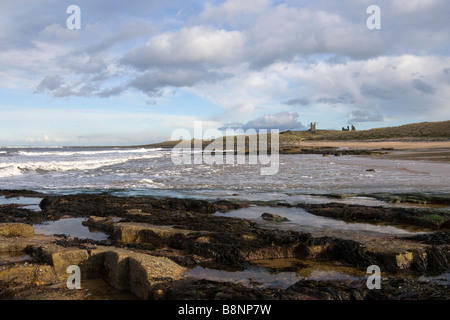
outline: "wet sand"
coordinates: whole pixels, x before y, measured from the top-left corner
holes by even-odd
[[[385,154],[377,155],[377,157],[381,157],[386,159],[409,160],[415,160],[439,162],[450,162],[450,141],[306,141],[299,143],[299,146],[310,147],[331,147],[354,150],[384,150],[389,151]]]
[[[373,141],[303,141],[297,144],[300,146],[313,147],[338,147],[354,149],[374,149],[391,148],[395,150],[408,150],[431,149],[448,149],[450,152],[450,141],[409,141],[399,141],[395,140],[391,141],[387,140],[384,141],[380,140]]]

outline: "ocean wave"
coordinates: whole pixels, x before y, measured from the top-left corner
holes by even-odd
[[[66,147],[61,146],[3,146],[0,148],[11,149],[62,149]]]
[[[5,177],[9,177],[23,174],[23,173],[32,171],[35,172],[57,172],[78,171],[93,170],[104,167],[128,162],[134,160],[139,160],[157,158],[164,156],[164,154],[154,154],[150,155],[144,155],[115,158],[93,159],[89,160],[55,161],[19,162],[10,163],[6,162],[0,163],[0,178]]]
[[[22,174],[22,172],[18,167],[14,165],[0,164],[0,178],[4,178],[9,177],[20,175]]]
[[[157,182],[147,178],[148,179],[143,179],[138,182],[138,186],[144,186],[147,188],[164,188],[165,186],[165,184],[160,182]]]
[[[19,151],[18,154],[24,156],[47,156],[51,155],[62,156],[87,155],[95,155],[110,154],[143,153],[161,151],[161,148],[155,149],[151,149],[141,148],[139,149],[113,149],[107,150],[85,151],[61,151],[37,152],[23,151]]]

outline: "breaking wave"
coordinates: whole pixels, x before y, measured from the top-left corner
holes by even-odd
[[[4,162],[0,163],[0,178],[20,175],[32,171],[40,173],[49,172],[56,172],[79,171],[93,170],[109,166],[125,163],[129,161],[135,160],[150,159],[162,157],[162,153],[157,154],[150,154],[133,156],[109,158],[99,158],[75,160],[53,161],[44,161],[10,162],[12,163]]]
[[[143,148],[139,149],[117,149],[105,150],[83,151],[64,151],[42,152],[19,151],[18,154],[24,156],[47,156],[51,155],[56,156],[70,156],[81,155],[79,156],[88,155],[96,155],[119,154],[126,154],[143,153],[159,151],[163,149],[148,149]]]

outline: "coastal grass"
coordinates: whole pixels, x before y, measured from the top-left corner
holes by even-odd
[[[447,218],[443,216],[438,214],[431,214],[426,217],[426,218],[432,221],[437,222],[441,221]]]
[[[289,130],[280,133],[279,138],[280,147],[293,146],[298,146],[299,143],[307,141],[360,141],[393,140],[397,139],[406,140],[425,140],[442,139],[446,140],[450,139],[450,120],[439,122],[426,122],[410,124],[394,127],[377,128],[366,130],[347,131],[331,130],[318,130],[314,133],[307,131],[293,131]],[[173,148],[179,144],[181,140],[175,141],[168,141],[141,146],[139,147],[166,148]],[[213,140],[202,140],[201,143],[204,148],[210,144]],[[191,146],[194,147],[195,142],[200,143],[194,139],[191,139]],[[271,136],[269,133],[268,142],[270,143]],[[235,136],[235,147],[238,139]],[[297,153],[297,150],[292,150],[291,153]],[[246,143],[248,146],[248,136]]]
[[[450,121],[444,121],[442,122],[427,122],[410,124],[394,127],[377,128],[368,130],[345,131],[329,130],[317,130],[315,134],[312,134],[308,131],[288,131],[281,133],[280,142],[286,143],[299,141],[342,140],[369,140],[392,139],[410,139],[408,138],[435,139],[441,138],[450,139]]]

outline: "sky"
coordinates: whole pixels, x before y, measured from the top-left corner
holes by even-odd
[[[1,0],[0,5],[0,145],[68,146],[73,145],[134,145],[168,140],[176,129],[186,129],[193,132],[194,122],[201,121],[203,129],[253,129],[306,130],[311,122],[317,122],[317,129],[340,129],[353,124],[358,129],[393,126],[416,122],[450,120],[450,1],[436,0],[323,0],[307,1],[244,0],[208,1],[181,0],[165,1],[137,0]],[[380,19],[381,29],[368,29],[367,22],[371,15],[366,8],[376,4],[381,10]],[[71,4],[80,7],[80,29],[69,29],[67,23],[73,13],[66,10]]]

